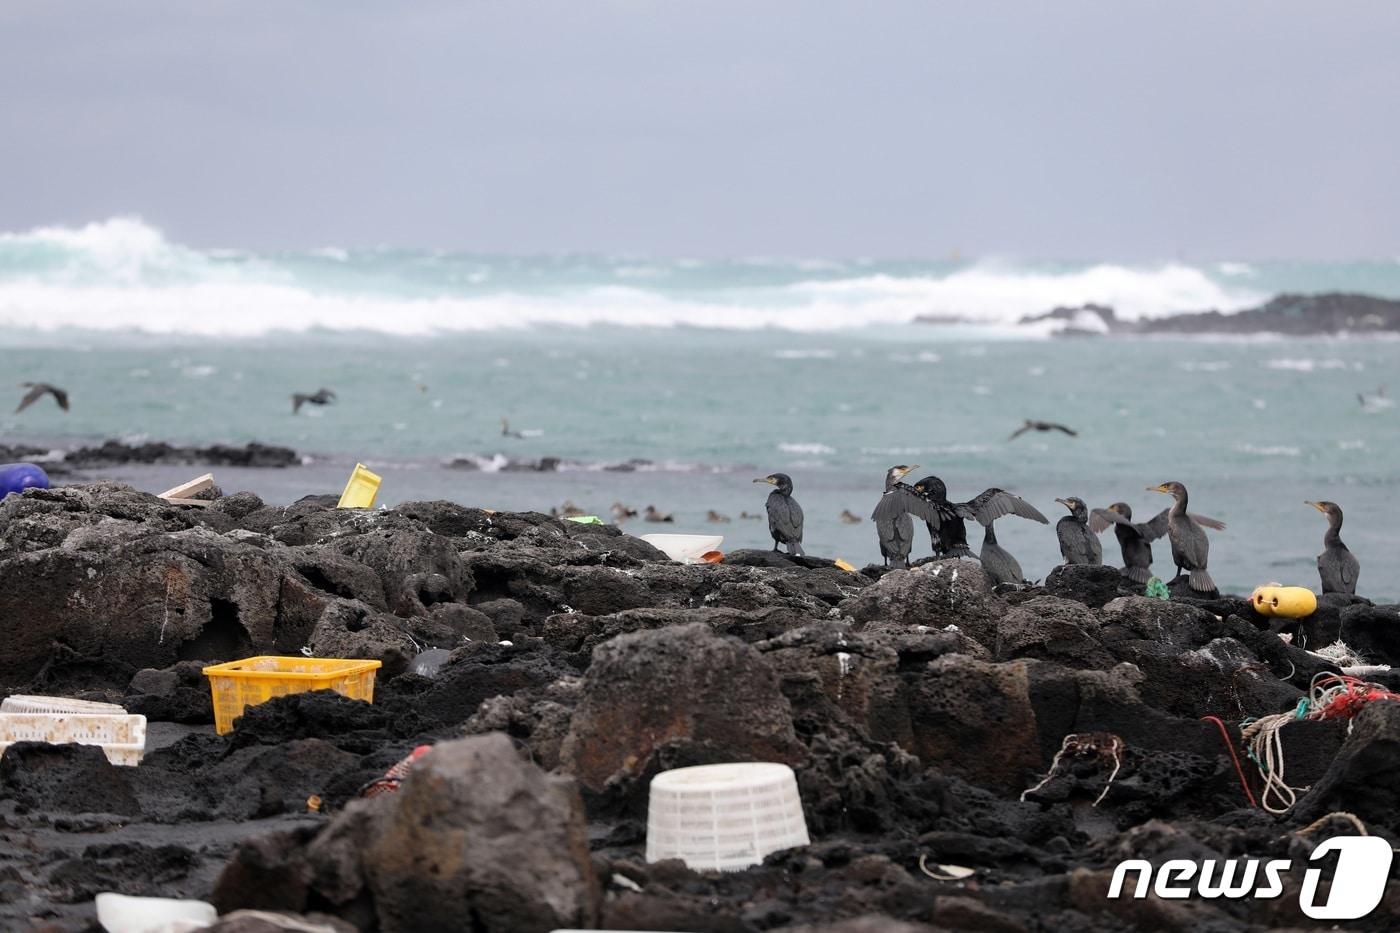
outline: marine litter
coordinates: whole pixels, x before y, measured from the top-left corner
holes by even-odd
[[[667,553],[613,525],[434,501],[345,509],[333,493],[272,507],[250,492],[217,495],[190,509],[114,482],[27,489],[0,502],[1,692],[10,698],[0,717],[141,719],[146,725],[138,761],[117,760],[103,737],[14,741],[0,759],[0,928],[97,931],[98,913],[190,912],[208,930],[483,930],[626,929],[724,931],[1235,929],[1312,926],[1302,869],[1284,875],[1282,897],[1109,897],[1121,864],[1283,859],[1298,867],[1333,836],[1400,840],[1399,607],[1328,592],[1304,615],[1288,593],[1259,613],[1255,594],[1196,596],[1183,580],[1150,597],[1112,566],[1061,565],[1036,585],[995,584],[974,560],[919,560],[907,571],[738,547],[711,563],[692,548]],[[221,713],[213,678],[262,664],[273,686]],[[358,661],[372,668],[372,691],[302,679],[295,668]],[[1395,927],[1400,893],[1393,879],[1365,928]]]

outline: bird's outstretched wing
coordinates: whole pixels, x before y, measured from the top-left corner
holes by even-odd
[[[1045,426],[1047,430],[1058,430],[1072,437],[1078,437],[1078,432],[1062,424],[1056,423],[1049,423]]]
[[[1013,440],[1030,430],[1033,426],[1030,422],[1026,422],[1012,433],[1007,439],[1008,441]]]
[[[872,515],[874,521],[893,521],[903,514],[910,514],[929,522],[935,528],[940,527],[942,519],[935,504],[921,496],[910,486],[903,483],[897,483],[883,494]]]
[[[1132,525],[1146,541],[1154,541],[1167,533],[1169,525],[1170,506],[1159,513],[1148,522]]]
[[[975,519],[984,526],[989,525],[997,519],[1009,514],[1046,524],[1049,520],[1030,504],[1020,497],[998,488],[993,487],[985,490],[968,502],[958,504],[957,508],[964,517]]]
[[[24,383],[30,389],[21,399],[14,413],[19,413],[31,405],[45,394],[54,390],[49,385],[41,383]],[[58,399],[61,407],[67,411],[67,405],[66,392],[62,398]],[[56,392],[54,397],[59,398]]]
[[[1202,526],[1214,530],[1225,530],[1227,526],[1224,522],[1205,516],[1192,513],[1187,514],[1193,521]]]
[[[1104,508],[1091,509],[1088,525],[1091,531],[1097,534],[1101,534],[1113,524],[1133,525],[1132,522],[1113,510]]]
[[[292,395],[293,409],[293,413],[297,414],[302,406],[309,400],[309,396],[300,393],[296,393]]]

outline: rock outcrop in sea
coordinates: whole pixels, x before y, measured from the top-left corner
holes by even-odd
[[[1296,806],[1280,816],[1256,807],[1260,769],[1241,755],[1247,791],[1229,754],[1241,720],[1294,710],[1315,675],[1339,668],[1309,651],[1342,638],[1376,664],[1400,663],[1400,608],[1328,595],[1312,618],[1284,626],[1257,615],[1246,598],[1152,600],[1134,593],[1111,568],[1065,568],[1037,587],[994,587],[974,561],[929,561],[910,570],[847,572],[824,560],[739,551],[717,565],[681,566],[619,529],[433,501],[374,511],[335,510],[332,495],[275,508],[244,492],[199,509],[176,507],[122,485],[103,483],[30,491],[0,502],[0,688],[120,703],[151,718],[153,742],[139,768],[113,767],[95,747],[14,743],[0,759],[0,927],[91,930],[93,895],[102,891],[209,899],[228,915],[214,930],[278,929],[249,911],[273,911],[330,929],[532,931],[571,927],[729,931],[1256,929],[1313,925],[1299,910],[1299,870],[1276,899],[1108,899],[1111,872],[1121,860],[1288,858],[1300,865],[1326,835],[1356,832],[1345,810],[1374,834],[1400,844],[1400,705],[1377,699],[1352,718],[1294,722],[1280,732],[1288,785],[1299,789]],[[812,841],[742,873],[710,874],[644,858],[648,780],[663,769],[727,761],[781,761],[795,769]],[[382,663],[373,705],[326,692],[284,697],[250,709],[227,736],[214,735],[203,665],[261,653],[378,658]],[[362,799],[359,790],[427,743],[398,792]],[[1400,921],[1400,885],[1393,880],[1368,929]],[[432,648],[449,653],[431,677],[412,672],[415,657]],[[1400,689],[1400,676],[1382,671],[1367,677]],[[938,865],[972,870],[956,880]]]

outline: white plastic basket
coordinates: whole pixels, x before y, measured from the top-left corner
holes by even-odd
[[[0,755],[12,742],[31,741],[61,744],[73,743],[100,746],[114,765],[137,766],[144,755],[147,721],[143,715],[124,715],[73,713],[22,713],[0,712]]]
[[[111,715],[126,715],[126,709],[120,705],[60,697],[33,695],[13,695],[0,702],[0,713],[88,714]]]
[[[774,763],[732,763],[676,769],[658,774],[650,784],[646,854],[647,862],[678,857],[695,870],[738,871],[760,863],[767,854],[784,849],[809,845],[810,841],[793,771],[786,765]]]

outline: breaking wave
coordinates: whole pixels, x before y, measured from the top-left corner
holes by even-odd
[[[997,262],[972,263],[649,262],[601,257],[497,257],[415,250],[353,250],[331,247],[295,252],[201,250],[171,242],[157,229],[135,218],[118,218],[79,227],[41,227],[22,233],[0,233],[0,328],[48,331],[65,329],[252,337],[278,331],[369,331],[407,336],[545,326],[697,327],[742,330],[768,328],[812,332],[910,322],[921,317],[1003,328],[1053,307],[1093,302],[1112,306],[1127,319],[1214,308],[1237,311],[1268,297],[1245,284],[1219,280],[1203,269],[1177,262],[1141,267],[1108,264],[1028,268]]]

